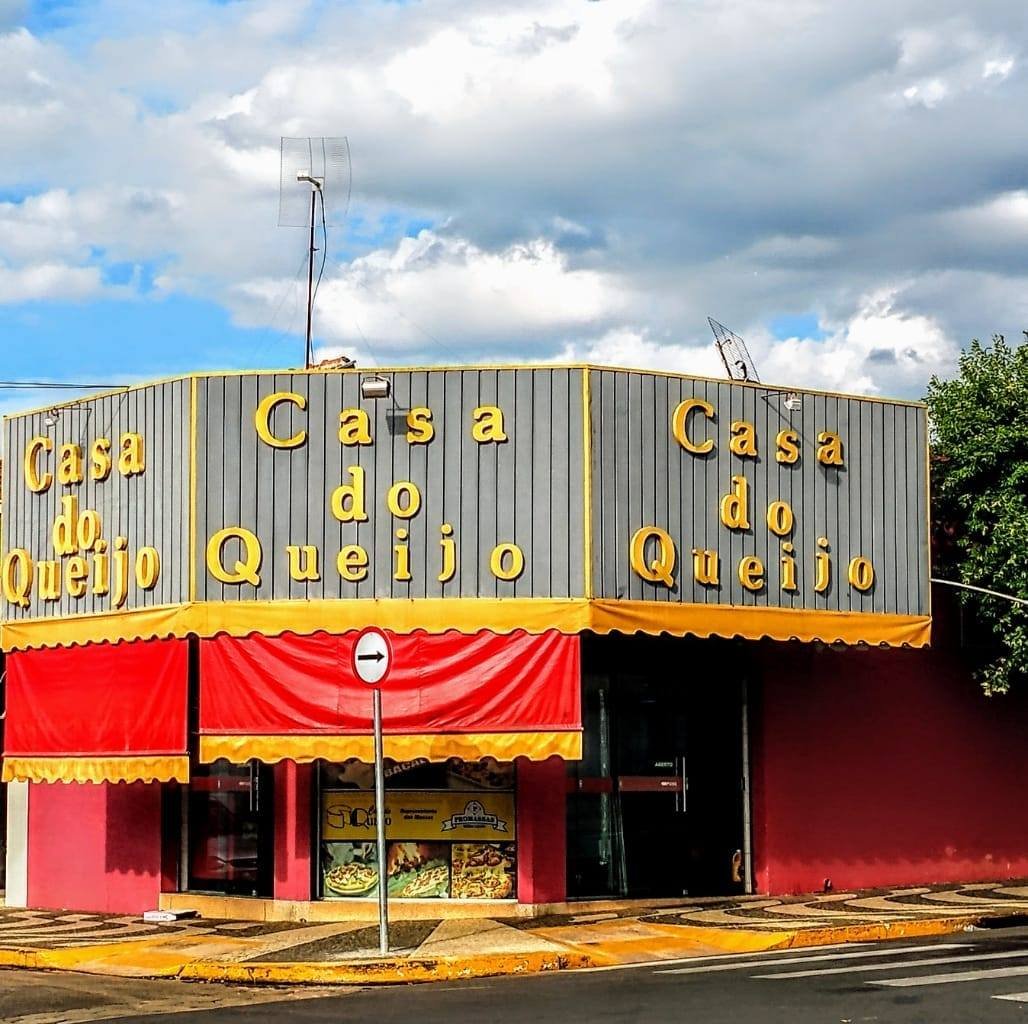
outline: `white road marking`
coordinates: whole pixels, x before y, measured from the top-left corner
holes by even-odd
[[[795,956],[768,963],[758,960],[740,958],[737,962],[669,970],[658,970],[653,973],[677,975],[757,968],[789,964],[806,963],[873,957],[892,957],[921,952],[970,948],[969,943],[959,944],[937,944],[921,946],[906,946],[896,949],[870,949],[857,952]],[[805,974],[831,973],[831,971],[814,971],[812,972],[793,972],[773,977],[807,976]]]
[[[679,964],[694,964],[703,962],[748,959],[757,954],[735,952],[734,953],[713,954],[691,957],[670,958],[600,966],[582,969],[576,973],[614,971],[645,968],[650,969],[655,967]],[[794,947],[773,949],[758,954],[762,957],[777,957],[787,954],[795,954],[798,950]],[[822,950],[829,949],[866,947],[872,943],[839,943],[815,947]]]
[[[999,959],[1015,959],[1028,957],[1028,949],[1020,951],[965,955],[952,957],[937,957],[913,960],[900,963],[861,965],[805,971],[786,972],[752,976],[756,978],[776,980],[806,978],[827,975],[890,970],[896,970],[905,968],[967,962],[974,962]],[[1028,967],[1022,972],[1028,974]],[[947,948],[938,945],[938,949]],[[891,982],[882,982],[879,984],[888,984]]]
[[[992,998],[1002,1000],[1021,1002],[1028,1002],[1028,992],[1022,992],[1020,993],[1014,993],[998,995],[993,995]]]
[[[870,983],[878,986],[903,987],[927,986],[963,982],[1016,977],[1028,975],[1028,966],[987,969],[975,971],[894,979],[888,979]]]

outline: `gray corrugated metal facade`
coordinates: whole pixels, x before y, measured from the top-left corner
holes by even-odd
[[[188,598],[189,446],[190,384],[186,378],[134,389],[62,406],[52,418],[44,411],[6,419],[4,439],[3,550],[26,549],[35,563],[55,559],[52,531],[64,497],[76,497],[80,513],[91,508],[99,513],[109,553],[117,536],[125,536],[132,561],[140,547],[151,546],[160,553],[161,565],[156,586],[146,591],[131,583],[123,608],[132,609],[179,603]],[[111,610],[111,597],[94,595],[92,577],[83,597],[72,598],[63,586],[58,601],[40,601],[37,578],[28,608],[4,601],[3,617],[9,620],[99,613]],[[129,432],[142,436],[146,469],[139,475],[123,476],[114,465],[105,480],[94,480],[90,472],[90,449],[96,438],[110,439],[112,460],[117,463],[120,436]],[[39,455],[39,471],[54,473],[54,483],[43,493],[32,493],[24,482],[24,458],[27,445],[34,437],[49,438],[54,450]],[[77,485],[61,485],[56,478],[59,451],[66,444],[78,445],[83,455],[84,482]],[[65,571],[69,559],[61,559]]]
[[[590,374],[593,434],[592,459],[594,584],[596,597],[926,615],[928,610],[926,410],[922,406],[798,392],[799,410],[786,407],[787,393],[777,389],[658,374],[594,370]],[[630,568],[629,542],[635,530],[655,525],[668,533],[677,546],[676,587],[647,582]],[[700,411],[690,416],[689,437],[698,446],[709,438],[716,443],[708,455],[691,454],[671,435],[671,417],[680,402],[696,397],[715,409],[713,420]],[[749,490],[749,529],[729,529],[720,521],[720,503],[735,476],[745,477]],[[693,578],[692,549],[717,549],[720,557],[719,586],[704,585]],[[733,421],[754,424],[758,456],[739,456],[728,450]],[[767,506],[773,501],[787,501],[794,514],[794,528],[781,539],[766,526]],[[737,565],[744,556],[760,557],[767,584],[755,593],[741,586]],[[819,433],[836,432],[843,444],[843,466],[821,465],[817,459]],[[848,584],[847,565],[858,555],[871,560],[875,582],[864,592]],[[787,428],[798,434],[799,458],[791,465],[776,460],[776,437]],[[794,548],[796,591],[781,590],[781,559],[786,542]],[[822,549],[832,558],[827,589],[814,592],[815,554]],[[821,536],[828,541],[826,550],[815,543]]]
[[[798,392],[799,409],[788,409],[784,390],[644,372],[557,367],[506,369],[472,368],[383,371],[393,386],[389,399],[361,399],[359,371],[202,375],[67,405],[50,426],[42,413],[11,417],[5,425],[4,551],[24,547],[34,561],[54,558],[51,533],[64,495],[101,514],[104,539],[127,536],[130,553],[150,544],[161,553],[161,578],[152,590],[130,587],[125,609],[180,603],[190,599],[190,396],[195,387],[195,598],[200,601],[450,597],[583,597],[853,611],[928,614],[926,415],[922,406]],[[47,436],[55,443],[45,467],[53,470],[62,443],[88,445],[98,436],[117,441],[125,430],[143,435],[148,460],[143,475],[89,479],[77,487],[55,484],[42,494],[29,493],[22,476],[25,447],[32,437]],[[209,540],[224,528],[248,530],[261,541],[260,586],[219,582],[206,568]],[[645,581],[630,565],[629,542],[640,527],[665,530],[675,549],[674,586]],[[42,603],[35,592],[27,609],[4,601],[5,619],[89,614],[110,610],[110,598],[92,594]],[[354,482],[351,466],[363,472],[367,520],[342,523],[333,512],[332,492]],[[735,531],[720,522],[719,507],[735,476],[747,480],[749,528]],[[693,397],[709,403],[714,415],[693,411],[686,426],[692,442],[715,441],[708,454],[693,454],[675,439],[671,427],[675,407]],[[268,425],[277,439],[306,434],[294,447],[273,447],[258,437],[254,411],[275,393],[295,396],[274,406]],[[524,570],[515,580],[498,579],[490,567],[491,553],[501,544],[515,544],[524,554]],[[368,414],[372,444],[343,444],[339,436],[341,410],[362,409]],[[387,491],[400,480],[416,486],[422,504],[410,519],[394,516],[386,506]],[[478,442],[471,434],[476,408],[500,409],[506,440]],[[289,546],[313,546],[318,552],[318,579],[299,582],[290,576]],[[368,552],[367,573],[357,582],[346,581],[337,569],[336,556],[349,544]],[[733,421],[754,425],[757,457],[739,456],[728,449]],[[694,580],[692,548],[718,552],[718,585]],[[430,408],[434,436],[427,444],[408,441],[408,410]],[[791,531],[779,538],[766,526],[767,505],[787,501],[795,518]],[[838,433],[844,450],[842,466],[822,465],[817,458],[819,433]],[[857,556],[874,566],[874,584],[862,591],[849,583],[846,567]],[[796,430],[800,457],[791,464],[776,460],[776,436],[783,429]],[[749,555],[761,559],[762,586],[748,591],[739,580],[738,562]],[[814,592],[815,555],[822,550],[832,558],[827,588]],[[782,590],[781,559],[787,543],[795,561],[796,589]],[[444,539],[456,544],[453,578],[441,583]],[[221,560],[231,569],[243,548],[235,538],[221,548]],[[397,567],[407,558],[410,580]]]
[[[199,451],[197,471],[198,523],[197,565],[204,566],[207,539],[225,527],[243,526],[260,537],[264,554],[260,586],[222,584],[204,572],[196,595],[200,600],[459,597],[568,597],[584,593],[584,562],[582,369],[499,370],[471,369],[391,372],[391,398],[361,401],[359,376],[355,373],[250,375],[205,378],[198,385]],[[305,445],[277,450],[258,440],[253,413],[263,398],[275,393],[294,393],[306,400],[305,411],[291,401],[275,408],[273,427],[279,438],[307,430]],[[364,470],[367,522],[338,522],[329,504],[335,487],[352,482],[351,466]],[[287,545],[315,545],[321,554],[320,580],[300,583],[290,579]],[[490,570],[490,553],[501,543],[514,543],[524,552],[524,572],[515,581],[498,580]],[[421,495],[420,511],[409,520],[392,516],[385,505],[388,489],[397,481],[412,481]],[[479,443],[470,434],[475,408],[499,407],[508,441]],[[373,443],[348,446],[338,440],[341,409],[366,409]],[[345,545],[360,545],[370,557],[365,579],[346,582],[335,568],[336,555]],[[430,408],[435,436],[427,445],[407,442],[407,411]],[[442,525],[450,525],[456,548],[456,572],[450,581],[440,583]],[[408,547],[411,581],[396,580],[395,544]],[[240,543],[230,540],[223,555],[228,564],[240,555]],[[406,541],[396,539],[397,529],[409,532]]]

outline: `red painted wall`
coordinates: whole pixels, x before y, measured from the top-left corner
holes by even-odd
[[[312,894],[311,834],[312,828],[312,789],[313,765],[299,765],[291,761],[283,761],[274,765],[274,899],[309,900]]]
[[[32,784],[29,796],[28,827],[28,901],[29,907],[137,914],[157,906],[161,879],[161,801],[159,784],[57,784]]]
[[[564,760],[555,756],[543,762],[532,762],[520,757],[516,762],[517,778],[516,803],[517,833],[518,903],[557,903],[566,900],[566,769]]]
[[[759,703],[753,710],[753,817],[756,879],[759,891],[779,894],[820,890],[828,877],[837,891],[863,887],[1028,877],[1028,817],[1023,810],[1028,778],[1025,738],[1028,733],[1028,699],[1025,694],[988,698],[961,667],[955,650],[816,651],[808,645],[768,645],[761,657]]]

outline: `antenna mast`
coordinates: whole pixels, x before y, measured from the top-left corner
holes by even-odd
[[[306,313],[305,356],[305,369],[309,369],[313,362],[313,306],[314,294],[313,287],[314,261],[316,250],[315,241],[316,201],[322,185],[317,179],[307,176],[302,177],[298,175],[298,181],[305,180],[311,183],[310,226],[308,264],[307,306]]]
[[[744,340],[719,322],[708,316],[708,322],[714,334],[715,344],[729,379],[743,381],[759,382],[759,378]]]
[[[351,186],[351,169],[348,142],[345,137],[291,138],[281,137],[279,226],[307,227],[309,231],[307,296],[304,367],[310,369],[314,364],[313,319],[314,305],[327,257],[327,223],[344,218],[348,210]],[[315,279],[317,216],[320,204],[322,230],[321,262]],[[344,359],[345,365],[354,365],[352,360]]]

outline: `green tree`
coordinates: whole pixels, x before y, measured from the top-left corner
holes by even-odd
[[[974,340],[960,358],[958,375],[952,380],[930,379],[926,398],[930,415],[932,462],[933,575],[1028,599],[1028,344],[1012,347],[1000,336],[995,336],[990,346]],[[1028,606],[963,591],[960,595],[969,614],[976,676],[988,693],[1006,692],[1011,686],[1028,681]]]

